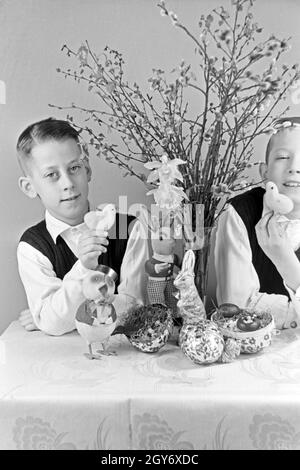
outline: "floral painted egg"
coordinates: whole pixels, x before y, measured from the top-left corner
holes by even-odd
[[[215,362],[220,358],[223,352],[225,343],[221,333],[217,325],[209,320],[202,320],[195,324],[186,324],[182,327],[179,338],[179,344],[184,354],[196,364],[207,364]]]
[[[173,325],[171,310],[166,306],[162,304],[153,304],[148,306],[141,306],[135,309],[129,314],[129,318],[125,326],[125,330],[130,325],[131,331],[127,334],[125,333],[132,345],[143,352],[151,353],[156,352],[162,348],[168,341]]]
[[[148,329],[148,331],[143,333],[143,337],[141,337],[141,332],[130,336],[129,340],[132,345],[141,351],[151,353],[159,351],[167,342],[169,338],[171,329],[171,325],[169,326],[166,325],[164,329],[158,334],[152,329]]]

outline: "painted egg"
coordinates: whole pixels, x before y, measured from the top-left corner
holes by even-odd
[[[251,316],[243,316],[238,319],[236,325],[239,330],[244,331],[255,331],[259,329],[260,329],[261,325],[260,320],[255,318],[251,318]]]
[[[142,340],[140,337],[140,333],[130,336],[129,340],[132,345],[138,349],[143,352],[152,353],[159,351],[167,342],[169,338],[171,327],[166,327],[163,332],[158,335],[152,335],[150,331],[147,339],[143,338]]]
[[[238,315],[240,313],[240,309],[237,305],[230,303],[225,303],[221,305],[220,305],[217,310],[219,315],[224,317],[225,318],[230,318],[234,316],[234,315]]]
[[[144,312],[144,322],[137,331],[129,335],[128,338],[131,344],[138,349],[143,352],[151,353],[159,351],[167,342],[169,338],[173,325],[171,311],[165,306],[161,304],[155,304],[145,307],[141,306],[136,309],[135,310],[134,314],[138,314]],[[154,321],[151,317],[160,312],[164,314],[162,318],[158,318]]]
[[[221,356],[224,349],[224,340],[216,324],[208,320],[203,320],[194,325],[188,324],[183,326],[180,333],[179,344],[184,354],[196,364],[208,364],[217,361]]]

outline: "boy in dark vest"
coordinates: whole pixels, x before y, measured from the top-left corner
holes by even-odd
[[[262,187],[257,187],[235,197],[228,201],[228,206],[220,218],[216,237],[215,258],[217,281],[217,298],[218,304],[229,302],[243,308],[247,307],[259,310],[269,310],[273,315],[277,328],[294,328],[300,325],[300,164],[300,117],[289,117],[276,120],[272,127],[274,132],[269,141],[266,152],[266,162],[261,164],[260,171],[262,179],[265,183],[271,181],[277,185],[279,192],[291,198],[294,204],[293,210],[285,216],[276,215],[264,206],[263,197],[266,190]]]
[[[26,128],[19,138],[17,144],[18,159],[24,174],[19,179],[19,187],[30,198],[39,197],[45,209],[45,219],[24,232],[20,240],[17,251],[19,272],[26,293],[29,309],[21,314],[20,322],[28,331],[37,328],[51,335],[61,335],[75,329],[75,316],[78,308],[85,299],[82,290],[82,280],[89,270],[95,270],[99,263],[110,266],[118,274],[117,293],[128,294],[136,298],[138,302],[143,303],[145,286],[144,273],[144,264],[148,257],[148,245],[139,222],[132,217],[124,214],[117,214],[115,224],[109,232],[89,230],[84,221],[84,215],[90,210],[88,196],[91,171],[87,156],[83,154],[77,131],[66,121],[50,118],[33,124]],[[130,223],[130,235],[127,234]]]

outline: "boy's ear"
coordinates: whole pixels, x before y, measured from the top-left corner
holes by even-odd
[[[90,166],[89,161],[87,157],[84,157],[82,160],[87,173],[88,182],[90,182],[91,181],[92,171]]]
[[[89,183],[91,181],[92,171],[90,166],[88,162],[86,168],[88,180]]]
[[[266,180],[267,179],[267,175],[268,167],[266,163],[260,163],[259,168],[259,172],[262,180]]]
[[[24,194],[31,198],[35,198],[37,195],[37,193],[29,177],[23,176],[19,178],[18,183],[19,187]]]

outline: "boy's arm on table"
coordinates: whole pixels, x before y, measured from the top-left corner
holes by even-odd
[[[128,240],[125,254],[122,261],[120,277],[120,283],[118,287],[118,294],[127,294],[133,296],[137,301],[139,303],[145,304],[147,299],[146,292],[146,288],[147,276],[145,272],[145,262],[148,260],[149,256],[148,240],[147,239],[148,231],[139,220],[136,220],[130,232]]]
[[[252,262],[252,254],[247,231],[245,226],[242,220],[233,207],[230,204],[227,209],[221,214],[218,224],[218,228],[216,236],[215,255],[215,262],[217,282],[217,300],[219,305],[226,302],[234,303],[242,308],[255,308],[258,310],[270,309],[274,319],[277,328],[289,327],[292,322],[300,318],[300,298],[296,310],[295,305],[295,295],[291,295],[292,302],[290,302],[287,296],[275,294],[267,294],[259,291],[260,285],[258,277]]]
[[[33,319],[33,317],[29,309],[24,309],[20,314],[18,319],[20,323],[27,331],[31,331],[38,330],[38,328],[35,323]]]
[[[18,246],[17,253],[18,263],[20,276],[23,283],[27,298],[29,308],[35,324],[37,328],[51,335],[61,335],[75,329],[75,318],[76,312],[81,303],[85,300],[82,290],[81,281],[88,271],[78,260],[72,268],[65,276],[63,280],[59,279],[56,275],[49,259],[29,244],[21,241]]]

